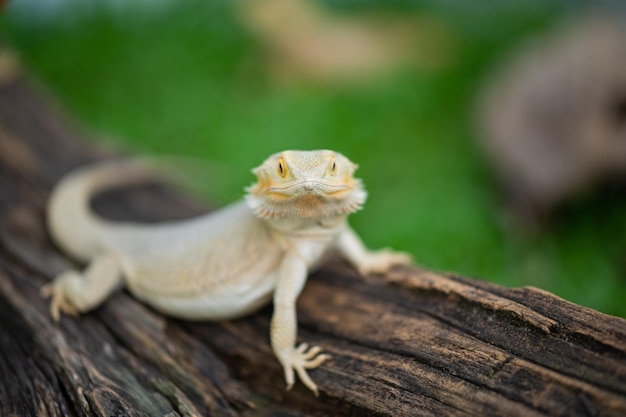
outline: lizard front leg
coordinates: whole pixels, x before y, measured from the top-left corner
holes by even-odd
[[[303,383],[318,396],[318,390],[316,385],[308,375],[307,369],[314,369],[331,357],[325,354],[320,354],[321,349],[316,346],[310,347],[304,342],[296,348],[297,323],[296,312],[296,301],[307,279],[307,267],[303,259],[296,253],[287,253],[280,266],[277,285],[274,295],[274,311],[271,323],[270,337],[273,350],[283,367],[288,391],[293,385],[295,380],[294,371],[298,374]]]
[[[383,249],[375,251],[369,251],[363,244],[361,240],[355,232],[348,226],[340,233],[337,242],[337,247],[342,254],[356,267],[361,274],[365,276],[371,273],[383,273],[387,271],[394,265],[406,265],[412,263],[412,258],[410,254],[389,249]]]

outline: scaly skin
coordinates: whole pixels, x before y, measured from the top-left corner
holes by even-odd
[[[168,315],[193,320],[219,320],[238,317],[251,313],[273,299],[274,308],[270,337],[272,348],[283,367],[288,390],[294,383],[296,374],[317,396],[318,390],[306,371],[317,367],[330,357],[305,343],[296,346],[297,330],[296,301],[306,282],[308,273],[330,249],[337,249],[364,275],[384,272],[395,264],[407,264],[412,260],[408,254],[387,250],[369,252],[347,222],[348,215],[360,209],[366,198],[361,182],[353,176],[357,166],[336,151],[317,151],[286,151],[271,156],[253,172],[259,180],[248,188],[245,199],[212,213],[188,220],[152,225],[112,223],[96,216],[89,209],[89,198],[100,190],[125,183],[142,181],[149,176],[149,171],[136,162],[121,161],[105,163],[83,169],[64,178],[53,191],[48,208],[49,228],[54,239],[70,255],[89,264],[84,272],[66,271],[42,289],[42,295],[51,297],[51,315],[58,321],[61,312],[74,315],[92,310],[100,304],[115,290],[124,285],[138,298]]]

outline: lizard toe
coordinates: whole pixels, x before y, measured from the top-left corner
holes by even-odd
[[[329,354],[321,354],[321,348],[318,346],[311,346],[306,343],[302,343],[295,348],[289,353],[283,356],[281,362],[283,364],[287,386],[287,390],[291,389],[294,383],[295,373],[306,387],[313,391],[316,396],[318,395],[318,390],[317,386],[312,380],[308,374],[308,369],[313,369],[319,367],[322,363],[331,358]]]

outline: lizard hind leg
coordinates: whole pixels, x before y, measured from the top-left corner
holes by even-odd
[[[56,277],[54,281],[42,287],[41,292],[42,296],[51,298],[50,312],[55,321],[59,321],[61,312],[72,315],[89,311],[97,307],[114,291],[122,284],[122,272],[119,259],[111,254],[101,254],[94,258],[89,264],[83,273],[71,270],[62,273]]]

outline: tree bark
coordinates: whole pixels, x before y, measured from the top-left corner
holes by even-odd
[[[342,259],[334,258],[310,278],[298,304],[299,339],[322,346],[334,358],[310,373],[321,389],[318,399],[300,383],[286,393],[282,370],[269,345],[271,306],[242,320],[213,323],[191,323],[163,317],[121,290],[95,311],[76,318],[64,316],[59,324],[53,322],[38,289],[71,263],[52,243],[45,229],[44,209],[50,188],[66,171],[95,159],[114,156],[87,143],[51,101],[42,95],[17,68],[0,59],[0,322],[0,415],[5,416],[366,416],[626,416],[626,320],[581,307],[534,288],[511,289],[476,280],[414,268],[398,267],[385,276],[362,278]],[[97,211],[114,218],[153,221],[190,216],[201,212],[204,207],[156,185],[109,193],[95,201]]]

